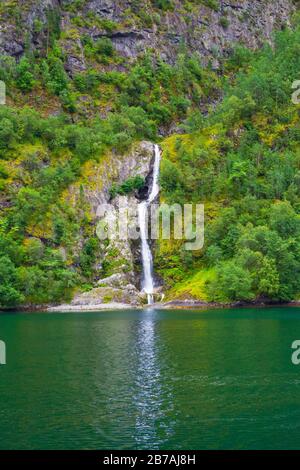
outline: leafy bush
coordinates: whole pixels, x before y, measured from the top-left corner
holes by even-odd
[[[59,95],[64,92],[65,92],[68,86],[68,78],[66,73],[62,62],[60,58],[54,55],[50,55],[47,61],[42,61],[41,67],[43,78],[46,86],[50,92],[54,94]]]
[[[225,29],[227,29],[229,26],[229,22],[228,18],[224,16],[225,17],[221,17],[219,22],[221,26]]]
[[[174,8],[172,1],[173,0],[154,0],[154,5],[158,8],[164,11],[166,11]]]
[[[95,42],[95,50],[97,54],[103,55],[111,57],[114,53],[114,49],[112,41],[108,38],[101,38]]]
[[[240,47],[235,50],[227,65],[230,71],[242,68],[233,86],[227,87],[224,99],[205,120],[196,116],[194,120],[189,117],[184,126],[194,134],[167,140],[161,168],[161,183],[162,197],[170,203],[204,202],[207,208],[204,251],[200,254],[194,253],[190,277],[194,276],[197,265],[200,273],[208,267],[215,275],[207,281],[205,294],[212,300],[229,301],[263,299],[286,301],[297,298],[300,291],[299,273],[300,269],[299,247],[300,243],[300,184],[299,171],[300,157],[299,118],[296,106],[291,103],[291,82],[300,74],[299,55],[300,27],[293,31],[287,30],[277,33],[274,48],[266,46],[259,52],[250,52]],[[162,264],[160,272],[169,281],[168,269]],[[170,251],[177,252],[179,246],[171,244]],[[181,264],[174,264],[173,269],[179,268]],[[185,273],[185,283],[190,278]]]
[[[145,181],[142,177],[138,176],[135,176],[124,181],[121,185],[113,184],[110,190],[111,199],[112,198],[113,198],[118,194],[122,195],[129,194],[132,192],[137,191],[143,188]]]
[[[32,90],[35,84],[35,81],[34,76],[31,71],[32,69],[32,65],[26,57],[23,57],[20,61],[16,68],[16,84],[18,88],[22,91],[27,92]]]

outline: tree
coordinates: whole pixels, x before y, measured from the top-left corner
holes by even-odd
[[[27,92],[32,90],[35,84],[35,81],[34,76],[32,73],[32,65],[26,57],[23,57],[20,61],[16,69],[17,77],[16,83],[18,88],[23,91]]]
[[[178,167],[174,163],[167,159],[164,159],[161,164],[160,181],[161,188],[167,193],[171,193],[176,191],[183,183],[183,178]]]
[[[9,119],[4,117],[0,121],[0,149],[5,149],[10,147],[14,141],[16,137],[16,134],[14,128],[13,122]]]
[[[0,306],[5,307],[12,306],[20,304],[25,299],[21,293],[18,289],[17,284],[16,268],[8,256],[2,256],[0,259]]]
[[[300,232],[300,218],[295,212],[290,203],[286,202],[280,202],[271,206],[270,215],[270,227],[274,230],[284,239],[291,237],[295,237],[299,236]]]
[[[261,267],[257,273],[257,276],[259,280],[258,289],[259,294],[264,296],[268,296],[270,298],[275,298],[278,294],[280,286],[280,281],[278,272],[276,266],[275,260],[264,256]]]
[[[249,271],[246,270],[233,261],[223,262],[218,268],[216,274],[216,280],[211,282],[209,289],[209,293],[213,300],[220,300],[225,299],[230,301],[243,300],[248,301],[254,299],[255,295],[252,289],[252,280]]]

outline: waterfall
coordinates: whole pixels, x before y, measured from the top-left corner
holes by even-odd
[[[153,274],[153,259],[148,239],[148,209],[159,193],[159,187],[158,183],[161,155],[159,146],[155,144],[155,158],[153,172],[153,181],[151,190],[147,200],[139,204],[138,212],[139,214],[139,220],[141,243],[141,248],[143,271],[143,289],[147,295],[148,299],[148,304],[152,304],[153,302],[154,285]]]

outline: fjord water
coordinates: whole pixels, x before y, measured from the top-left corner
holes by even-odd
[[[7,344],[7,365],[0,367],[0,449],[264,449],[300,449],[300,367],[291,364],[291,343],[300,337],[300,308],[273,308],[262,309],[199,311],[162,311],[152,310],[97,313],[44,313],[0,314],[0,338]]]

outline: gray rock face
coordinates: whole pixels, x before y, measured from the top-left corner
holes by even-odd
[[[142,304],[142,297],[137,289],[131,285],[126,288],[102,287],[95,288],[88,292],[77,294],[71,302],[71,306],[75,306],[80,307],[92,305],[93,306],[104,306],[108,304],[114,303],[118,303],[127,305],[138,306]]]
[[[117,14],[116,5],[116,4],[120,2],[116,2],[112,0],[91,0],[88,4],[86,8],[86,11],[91,12],[93,12],[101,17],[111,19],[115,18]]]
[[[37,22],[41,22],[41,25],[46,25],[47,21],[47,11],[50,9],[60,11],[61,4],[61,0],[38,0],[34,1],[26,0],[19,3],[13,14],[18,19],[14,22],[9,8],[3,8],[3,12],[0,16],[0,53],[9,55],[19,58],[25,51],[26,38],[31,42],[33,48],[37,47],[39,42],[38,31],[36,31]]]
[[[204,62],[211,58],[217,65],[216,56],[226,54],[232,47],[233,43],[243,43],[250,47],[257,47],[265,39],[270,40],[274,29],[289,24],[290,15],[295,10],[292,0],[278,0],[274,3],[267,0],[253,0],[233,1],[220,0],[218,11],[197,3],[189,13],[183,13],[181,0],[174,0],[175,8],[171,11],[156,13],[159,17],[159,22],[146,27],[141,26],[138,22],[134,23],[130,27],[126,25],[126,10],[131,8],[134,12],[134,1],[118,0],[113,2],[109,0],[92,0],[86,2],[85,13],[92,11],[100,17],[112,20],[118,25],[118,31],[107,34],[112,40],[118,52],[128,58],[134,58],[142,51],[149,48],[159,51],[163,58],[170,62],[174,61],[180,47],[183,42],[190,51],[198,53],[204,58]],[[140,8],[144,7],[144,12],[153,17],[153,5],[150,0],[140,0]]]
[[[119,184],[131,177],[140,176],[145,179],[151,171],[154,155],[154,150],[152,142],[142,141],[136,146],[127,155],[114,155],[110,158],[104,159],[100,166],[95,166],[94,173],[90,178],[90,185],[85,185],[85,197],[91,208],[91,214],[94,219],[97,215],[97,211],[100,204],[107,204],[110,200],[110,190],[113,183]],[[111,163],[111,159],[113,159],[113,166]]]
[[[211,59],[218,68],[218,57],[228,53],[234,43],[243,43],[251,47],[257,47],[264,39],[271,40],[273,30],[289,24],[289,19],[295,8],[292,0],[278,0],[274,2],[267,0],[220,0],[217,11],[196,2],[190,11],[184,11],[181,0],[174,0],[174,9],[165,12],[154,8],[152,0],[143,0],[139,2],[127,0],[87,0],[75,9],[73,0],[24,0],[18,11],[20,18],[21,26],[11,20],[4,8],[1,16],[0,37],[0,52],[17,57],[24,53],[26,37],[33,49],[40,47],[43,42],[49,9],[56,12],[60,15],[62,31],[75,28],[71,18],[77,16],[83,19],[93,17],[96,21],[90,24],[89,22],[77,27],[79,36],[86,34],[94,38],[105,36],[110,37],[117,51],[125,57],[134,58],[148,47],[158,51],[163,58],[170,62],[174,61],[181,45],[184,43],[190,51],[199,53],[205,63]],[[71,74],[82,70],[86,67],[81,53],[77,55],[67,50],[70,54],[66,68]],[[112,31],[100,26],[103,20],[112,22],[116,26]],[[139,15],[141,9],[149,20],[146,26]],[[43,25],[42,31],[35,30],[37,21]]]
[[[127,276],[121,273],[117,273],[103,279],[98,280],[98,284],[100,287],[104,287],[108,286],[111,287],[122,288],[126,287],[127,283]]]
[[[204,58],[214,59],[216,55],[222,55],[227,53],[234,43],[243,43],[251,47],[257,47],[264,39],[271,40],[273,30],[289,23],[290,14],[295,10],[292,0],[278,0],[274,3],[267,0],[230,0],[220,0],[218,11],[200,4],[195,4],[190,12],[183,12],[182,1],[174,0],[175,9],[163,13],[157,9],[155,13],[159,16],[159,21],[145,27],[136,22],[130,26],[126,26],[127,10],[135,11],[135,1],[117,0],[113,2],[109,0],[92,0],[85,3],[85,14],[92,11],[101,18],[113,20],[118,26],[118,31],[106,34],[111,38],[117,50],[123,55],[129,58],[135,57],[148,47],[160,52],[165,59],[170,62],[174,61],[180,46],[183,42],[191,51],[197,52]],[[153,17],[153,3],[149,0],[141,0],[139,4],[143,11]]]

